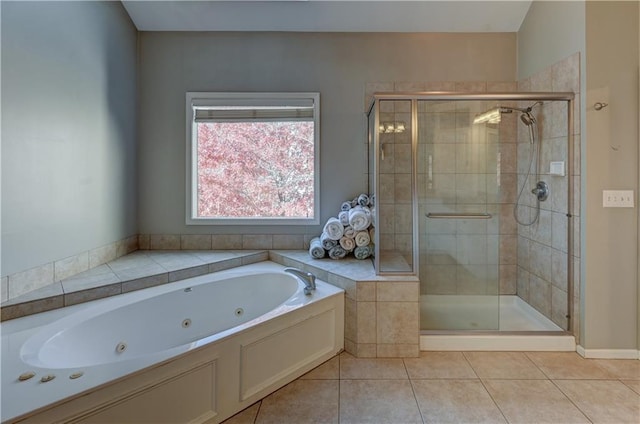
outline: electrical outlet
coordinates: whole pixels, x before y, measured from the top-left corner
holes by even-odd
[[[633,208],[634,206],[634,190],[603,190],[603,207],[610,207]]]

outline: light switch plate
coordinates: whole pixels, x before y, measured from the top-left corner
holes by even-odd
[[[561,176],[565,176],[565,162],[563,161],[553,161],[551,162],[550,163],[550,175]]]
[[[634,190],[603,190],[603,207],[634,208]]]

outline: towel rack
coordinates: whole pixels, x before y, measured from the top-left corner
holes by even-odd
[[[488,219],[492,218],[492,215],[488,213],[427,213],[426,216],[427,218],[438,219]]]

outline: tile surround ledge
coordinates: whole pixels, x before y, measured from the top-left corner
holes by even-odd
[[[206,251],[164,250],[140,250],[2,303],[0,312],[2,321],[73,305],[196,276],[266,260],[271,260],[282,265],[295,267],[314,273],[318,278],[346,290],[345,313],[345,350],[357,357],[414,357],[419,355],[419,279],[414,276],[377,276],[370,261],[364,261],[348,258],[342,260],[312,259],[306,250],[210,250]]]
[[[0,306],[0,320],[3,321],[60,308],[176,281],[183,279],[265,260],[269,258],[268,251],[252,250],[222,251],[168,251],[138,250],[90,269],[3,302]]]

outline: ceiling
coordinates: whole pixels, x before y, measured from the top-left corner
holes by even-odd
[[[203,1],[125,0],[121,1],[139,31],[291,31],[314,32],[518,32],[532,1],[517,0],[485,1],[481,0],[411,1],[376,1],[358,0],[354,1],[284,0],[247,1],[243,0],[228,1],[216,0]]]

